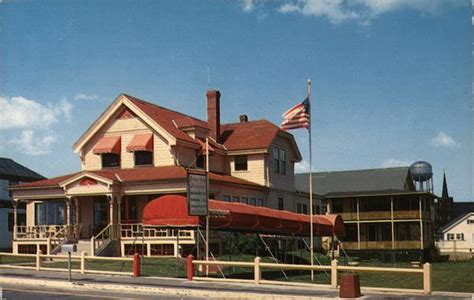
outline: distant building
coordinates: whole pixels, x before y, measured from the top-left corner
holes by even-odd
[[[343,247],[347,252],[358,251],[355,255],[360,257],[367,256],[374,257],[374,251],[385,252],[388,258],[397,253],[405,259],[418,259],[424,251],[434,245],[434,200],[436,196],[428,191],[417,191],[411,175],[409,167],[390,168],[329,172],[313,173],[313,190],[315,194],[323,196],[327,207],[327,212],[341,215],[346,226],[346,235],[340,238]],[[308,174],[295,174],[295,189],[301,191],[308,191]],[[327,240],[325,248],[330,247]]]
[[[29,182],[44,179],[44,177],[33,171],[23,166],[8,158],[0,158],[0,249],[8,249],[12,247],[12,238],[14,223],[14,209],[10,193],[6,188],[11,185],[16,185],[20,183]],[[25,204],[17,206],[17,224],[22,225],[26,225],[25,210]]]
[[[443,179],[442,196],[435,200],[435,232],[438,232],[440,228],[444,227],[447,224],[452,220],[456,218],[453,214],[454,205],[453,201],[453,197],[449,196],[447,184],[446,179],[446,174],[444,174]]]
[[[470,212],[474,211],[474,202],[453,202],[452,219],[455,219]]]
[[[474,210],[464,214],[455,219],[440,230],[441,239],[436,244],[439,250],[443,254],[449,254],[451,259],[465,258],[466,259],[472,258],[474,254]]]

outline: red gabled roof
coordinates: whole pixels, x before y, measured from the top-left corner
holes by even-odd
[[[118,182],[147,182],[161,180],[167,180],[186,179],[187,174],[185,168],[177,166],[165,166],[161,167],[144,167],[129,169],[117,169],[101,170],[85,171],[82,173],[91,173]],[[55,186],[59,186],[60,183],[81,173],[79,172],[44,180],[13,186],[15,188],[50,187]],[[210,173],[209,177],[211,181],[243,185],[264,188],[263,186],[243,179],[224,174]]]
[[[168,109],[159,106],[139,99],[129,95],[123,94],[128,99],[169,133],[177,139],[190,142],[192,143],[196,143],[196,141],[180,129],[184,127],[192,127],[193,126],[208,129],[207,122],[200,120],[178,112]]]
[[[221,127],[221,140],[224,146],[229,150],[240,150],[261,149],[265,149],[269,147],[273,140],[280,130],[276,125],[266,120],[259,120],[255,121],[251,121],[242,123],[222,124]]]
[[[221,124],[220,143],[210,143],[215,147],[228,150],[238,150],[265,149],[269,147],[277,134],[281,131],[279,127],[267,120],[258,120],[254,121],[236,123]],[[182,129],[188,127],[197,127],[209,130],[208,122],[168,109],[159,106],[139,99],[129,95],[123,95],[172,135],[177,139],[194,143],[198,142],[185,133]]]

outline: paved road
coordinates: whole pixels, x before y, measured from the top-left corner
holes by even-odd
[[[127,293],[120,293],[83,291],[67,291],[59,289],[45,289],[39,290],[17,286],[3,286],[3,299],[8,300],[12,299],[17,300],[52,300],[57,299],[80,300],[103,299],[146,299],[175,300],[181,299],[198,300],[204,299],[205,298],[188,297],[184,298],[175,296],[133,294]]]

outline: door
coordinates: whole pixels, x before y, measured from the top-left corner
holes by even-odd
[[[104,197],[99,197],[101,198],[95,198],[93,204],[93,230],[92,235],[94,236],[96,235],[109,224],[110,217],[109,214],[109,204],[108,200]]]

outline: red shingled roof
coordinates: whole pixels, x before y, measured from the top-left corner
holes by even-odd
[[[226,148],[229,150],[238,150],[261,149],[268,148],[277,134],[281,130],[276,125],[266,120],[259,120],[255,121],[251,121],[243,123],[221,124],[221,140]]]
[[[186,169],[178,166],[165,166],[161,167],[145,167],[130,169],[114,169],[104,170],[84,171],[84,173],[91,173],[111,180],[125,182],[145,182],[161,180],[165,180],[186,179]],[[13,188],[19,188],[44,187],[59,186],[60,183],[79,174],[80,172],[44,180],[18,185]],[[264,188],[263,186],[238,178],[229,175],[213,173],[210,173],[209,177],[211,181],[244,185]]]
[[[208,129],[207,122],[200,120],[178,112],[168,109],[159,106],[136,98],[125,94],[123,95],[149,116],[157,123],[173,136],[180,140],[196,143],[196,141],[180,129],[180,128],[193,126]]]

